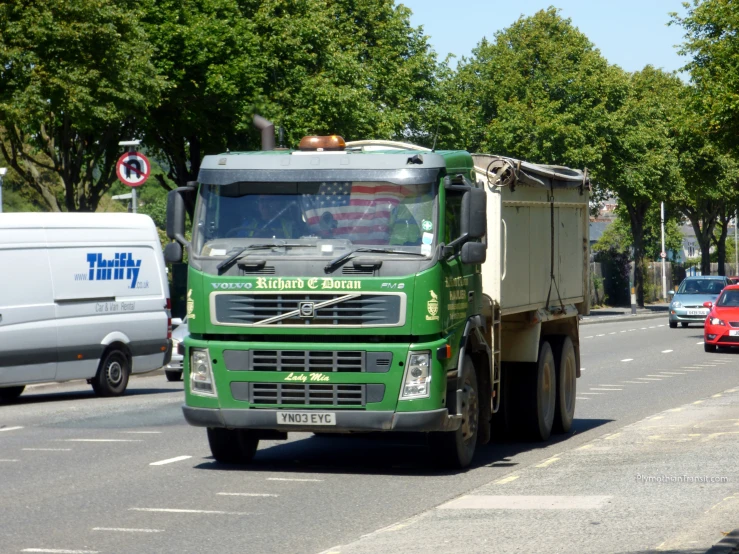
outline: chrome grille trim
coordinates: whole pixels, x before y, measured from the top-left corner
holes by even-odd
[[[274,328],[277,324],[282,328],[334,328],[397,327],[405,325],[407,298],[406,293],[392,292],[344,293],[328,291],[302,291],[288,292],[266,291],[241,291],[216,291],[211,293],[210,300],[211,322],[216,325],[256,328]],[[315,316],[311,318],[302,318],[297,310],[299,302],[315,302]],[[225,297],[237,297],[227,300],[218,300]],[[385,323],[391,315],[393,322]]]

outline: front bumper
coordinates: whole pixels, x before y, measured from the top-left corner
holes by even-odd
[[[737,331],[737,329],[733,329],[725,326],[708,324],[705,329],[704,334],[704,340],[706,344],[716,346],[739,347],[739,336],[730,336],[730,330]]]
[[[671,322],[682,322],[697,323],[704,324],[708,313],[707,309],[704,314],[699,315],[688,315],[688,310],[683,308],[676,309],[672,308],[670,309],[669,320]]]
[[[182,356],[178,355],[173,355],[171,361],[166,365],[165,369],[172,371],[183,371],[183,360]]]
[[[285,432],[298,432],[356,431],[360,432],[381,431],[429,432],[434,431],[453,431],[459,428],[462,420],[455,416],[450,416],[446,408],[429,411],[409,412],[342,410],[325,410],[336,414],[336,426],[277,425],[277,412],[286,410],[262,409],[233,409],[199,408],[183,405],[182,408],[185,418],[190,425],[202,427],[218,427],[234,429],[256,429],[277,430]],[[309,411],[295,409],[290,411]]]

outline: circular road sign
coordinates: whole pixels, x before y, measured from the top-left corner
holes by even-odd
[[[130,187],[137,187],[143,185],[149,177],[151,169],[149,161],[143,154],[136,152],[125,152],[119,159],[116,165],[116,173],[121,182]]]

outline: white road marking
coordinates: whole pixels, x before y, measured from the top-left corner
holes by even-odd
[[[122,431],[122,433],[127,434],[160,434],[163,432],[159,431]]]
[[[623,388],[590,388],[591,391],[619,391],[623,390]]]
[[[650,326],[649,329],[653,329],[657,327],[656,326]]]
[[[233,496],[256,497],[279,497],[279,494],[259,493],[241,493],[223,492],[219,492],[218,495],[227,496]]]
[[[629,362],[634,360],[630,358],[629,358],[625,359],[622,359],[621,362]]]
[[[91,529],[94,531],[101,531],[124,532],[128,532],[151,533],[155,533],[164,532],[164,530],[157,529],[135,528],[109,528],[98,527]]]
[[[439,509],[454,510],[464,509],[493,510],[561,510],[584,509],[589,510],[601,508],[612,496],[527,496],[519,495],[515,496],[503,495],[466,495],[439,506]]]
[[[549,459],[548,459],[541,463],[535,466],[535,467],[540,468],[545,468],[561,459],[557,457],[553,457]]]
[[[663,379],[657,378],[637,378],[635,379],[646,381],[660,381]]]
[[[98,554],[99,551],[81,550],[55,549],[28,548],[21,551],[22,552],[42,553],[65,554]]]
[[[716,367],[716,364],[698,364],[697,367],[701,368]]]
[[[661,353],[670,353],[674,351],[672,350],[665,350],[661,351]]]
[[[17,462],[20,460],[14,459],[0,459],[0,462],[10,463],[13,462]]]
[[[590,398],[577,396],[576,399],[579,400],[590,400]]]
[[[67,448],[24,448],[21,450],[26,451],[70,451],[73,449]]]
[[[602,387],[622,387],[622,385],[616,384],[618,385],[606,384],[600,384],[597,386]]]
[[[696,404],[700,404],[704,402],[703,400],[701,400],[693,402],[693,404],[698,405]]]
[[[722,394],[716,394],[711,396],[713,397],[711,398],[717,398],[722,397]]]
[[[686,375],[686,373],[680,372],[672,372],[662,371],[659,373],[667,375]]]
[[[153,466],[158,466],[176,462],[181,461],[192,458],[192,456],[186,455],[182,455],[184,456],[180,456],[151,463],[148,465]]]
[[[623,381],[623,383],[634,384],[647,384],[647,383],[640,381]]]
[[[598,392],[582,392],[578,394],[585,395],[601,395],[604,393]]]
[[[593,336],[592,336],[587,336],[583,338],[588,339],[593,338]]]
[[[630,331],[634,331],[637,329],[630,329],[627,331],[632,332]]]
[[[648,377],[655,377],[662,378],[666,377],[668,378],[672,378],[672,376],[659,374],[658,375],[652,374],[647,374]]]
[[[685,369],[685,371],[692,372],[700,372],[703,370],[699,369]],[[682,367],[681,369],[683,369]]]
[[[0,428],[0,432],[17,430],[22,429],[24,428],[21,426],[15,426],[13,427],[8,427]]]
[[[621,333],[626,333],[627,331],[626,330],[622,330],[622,331],[619,332]]]
[[[616,438],[622,434],[623,433],[619,432],[604,437],[604,440],[612,440]]]
[[[641,330],[645,330],[648,328],[646,327],[642,328],[639,329]]]
[[[213,510],[178,509],[154,508],[129,508],[130,511],[154,512],[177,513],[207,514],[226,515],[251,515],[247,512],[236,512]]]
[[[704,344],[704,341],[700,341],[695,344],[700,345]]]
[[[659,325],[656,327],[665,327],[664,323],[663,325]]]
[[[65,439],[62,441],[69,442],[143,442],[142,440],[132,439]]]
[[[616,333],[617,332],[613,332],[609,333],[609,335],[615,335]]]
[[[512,475],[510,476],[509,476],[494,482],[494,484],[505,484],[513,481],[519,478],[521,476],[517,475]]]
[[[600,334],[596,335],[596,337],[602,337],[606,335],[604,334]]]
[[[587,369],[582,367],[580,369],[581,371],[585,371]]]
[[[292,479],[285,477],[267,477],[267,481],[299,481],[303,482],[308,481],[316,483],[322,483],[324,479]]]

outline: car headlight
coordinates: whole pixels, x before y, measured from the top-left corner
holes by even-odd
[[[712,318],[711,317],[710,322],[712,325],[718,325],[725,326],[725,322],[718,318]]]
[[[409,352],[406,365],[403,386],[401,392],[401,399],[414,398],[423,398],[429,396],[431,375],[430,370],[431,357],[430,352]]]
[[[190,360],[190,387],[193,394],[208,396],[215,396],[215,391],[209,353],[208,349],[191,349]]]
[[[672,308],[681,308],[682,306],[682,304],[681,303],[676,301],[672,303]]]

